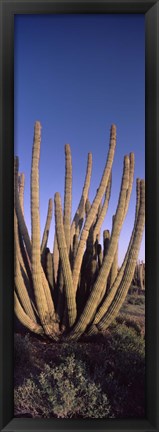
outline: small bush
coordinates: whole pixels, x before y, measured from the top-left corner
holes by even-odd
[[[117,328],[115,327],[119,324],[124,324],[126,327],[134,329],[137,335],[141,335],[142,331],[140,324],[137,322],[135,321],[137,320],[132,319],[125,315],[120,315],[116,318],[116,322],[113,328]]]
[[[15,394],[15,415],[31,415],[34,417],[51,418],[49,417],[62,418],[122,418],[133,417],[140,418],[145,416],[145,341],[142,335],[140,335],[140,326],[126,315],[120,314],[106,333],[97,335],[92,342],[91,339],[82,341],[57,344],[51,344],[40,349],[39,344],[33,345],[37,350],[32,349],[32,353],[31,357],[32,365],[28,367],[25,377],[25,381],[19,381],[16,387]],[[38,355],[41,360],[39,369],[34,368]],[[20,374],[25,374],[22,368]],[[27,343],[31,344],[31,337]],[[32,370],[32,376],[29,374]]]
[[[107,345],[107,356],[103,356],[103,360],[100,367],[95,367],[95,382],[102,382],[102,391],[106,391],[110,401],[114,415],[119,418],[134,417],[145,417],[145,344],[143,338],[136,334],[136,332],[133,328],[129,328],[123,324],[112,327],[111,335],[109,341],[109,348]]]
[[[145,297],[143,296],[133,295],[129,295],[127,300],[129,304],[138,305],[144,305],[145,303]]]
[[[36,379],[32,376],[30,379],[26,380],[25,385],[18,387],[15,391],[15,407],[17,411],[23,412],[24,410],[30,413],[35,417],[41,417],[48,418],[52,417],[61,418],[110,418],[111,416],[110,406],[106,394],[102,392],[100,384],[96,384],[90,379],[89,371],[82,361],[75,359],[74,354],[66,358],[65,362],[63,362],[58,366],[53,366],[45,365],[44,370]]]

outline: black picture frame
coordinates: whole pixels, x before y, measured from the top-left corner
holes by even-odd
[[[0,140],[0,322],[0,430],[4,432],[23,431],[45,431],[49,430],[62,432],[67,430],[82,431],[128,431],[143,431],[148,432],[159,431],[159,0],[105,0],[99,1],[95,0],[79,1],[30,0],[26,1],[18,0],[0,0],[0,26],[1,30],[0,43],[0,65],[1,69],[0,92],[1,115]],[[145,67],[146,79],[146,107],[145,111],[146,135],[146,277],[146,419],[80,420],[54,420],[13,418],[13,330],[14,326],[13,307],[13,160],[14,136],[14,14],[35,14],[56,13],[140,13],[145,14],[146,38]]]

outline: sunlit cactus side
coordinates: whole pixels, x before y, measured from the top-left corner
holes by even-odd
[[[14,213],[15,261],[15,287],[14,292],[15,304],[15,313],[18,319],[25,327],[31,331],[53,340],[78,339],[84,334],[90,335],[105,330],[111,323],[117,315],[124,301],[131,284],[135,270],[144,227],[145,205],[145,186],[143,180],[137,179],[136,186],[136,210],[134,218],[134,225],[125,257],[122,266],[118,268],[118,246],[121,230],[128,210],[134,178],[134,153],[124,156],[123,171],[120,189],[116,211],[113,217],[112,231],[106,230],[101,234],[102,225],[105,219],[111,195],[112,169],[116,146],[116,126],[112,125],[110,131],[110,140],[107,158],[99,186],[92,203],[88,200],[92,169],[92,153],[88,154],[86,174],[79,204],[72,220],[72,164],[71,149],[69,144],[65,144],[65,167],[64,200],[63,207],[60,195],[57,191],[54,196],[55,231],[52,252],[47,246],[53,212],[53,201],[50,197],[43,236],[41,241],[40,228],[39,195],[39,167],[41,140],[41,123],[36,121],[34,129],[30,184],[31,190],[31,236],[30,236],[25,222],[24,209],[24,175],[19,173],[19,162],[17,156],[15,160],[14,181],[14,196],[15,208]],[[138,267],[138,278],[142,287],[144,279],[144,263]]]

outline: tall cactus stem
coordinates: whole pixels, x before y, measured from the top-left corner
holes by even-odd
[[[24,173],[21,173],[19,176],[19,195],[20,203],[23,214],[24,214],[24,192],[25,178]]]
[[[77,313],[76,308],[75,291],[74,290],[72,276],[69,259],[64,230],[62,214],[62,209],[60,195],[61,194],[57,193],[55,195],[55,213],[56,233],[57,239],[60,258],[61,259],[62,269],[64,280],[64,285],[65,289],[66,297],[68,312],[69,325],[70,327],[74,324],[76,317]]]
[[[92,154],[88,152],[87,166],[86,170],[86,174],[84,184],[80,201],[71,226],[71,243],[72,243],[75,232],[78,235],[80,232],[83,222],[85,214],[85,207],[86,201],[88,197],[89,187],[90,189],[90,184],[92,169]],[[79,231],[78,229],[79,226]],[[79,225],[80,223],[80,227]]]
[[[84,225],[79,243],[78,249],[76,257],[74,264],[73,273],[73,280],[75,293],[77,289],[80,270],[84,250],[88,236],[89,230],[94,220],[95,216],[103,195],[107,186],[107,184],[109,180],[113,162],[116,144],[116,129],[115,125],[112,125],[110,133],[110,142],[108,154],[106,163],[105,167],[98,191],[95,197],[88,215]]]
[[[31,228],[32,250],[32,257],[31,261],[32,267],[32,274],[34,290],[35,297],[38,310],[41,322],[47,334],[53,334],[53,327],[50,322],[50,315],[47,302],[43,284],[46,283],[42,275],[41,268],[40,240],[40,227],[39,204],[39,162],[40,154],[41,132],[41,127],[40,122],[36,122],[34,129],[34,138],[32,154],[31,179]],[[52,301],[52,315],[54,314],[53,305]],[[49,291],[49,285],[48,288]]]
[[[87,326],[90,322],[94,316],[97,307],[101,298],[101,293],[102,293],[108,277],[113,260],[117,245],[122,225],[123,221],[123,215],[125,208],[126,197],[129,181],[129,160],[128,156],[125,156],[124,161],[123,173],[121,186],[116,215],[114,222],[113,229],[110,241],[108,250],[106,255],[104,258],[102,266],[98,276],[91,293],[88,299],[82,314],[74,328],[71,333],[71,339],[78,338],[84,332]]]
[[[140,197],[140,204],[137,221],[135,225],[135,231],[132,244],[127,261],[125,269],[124,278],[122,278],[121,282],[115,296],[108,309],[106,313],[98,324],[98,329],[101,330],[106,329],[115,318],[119,312],[120,308],[124,301],[131,283],[135,268],[137,258],[142,238],[145,220],[145,184],[143,180],[141,180],[140,184],[141,190],[140,188],[141,193]]]
[[[69,252],[70,246],[70,238],[71,220],[72,200],[72,163],[70,145],[66,143],[65,148],[65,184],[64,203],[64,215],[63,220],[64,224],[64,228],[66,243],[68,252]]]
[[[41,258],[42,262],[43,262],[45,254],[45,250],[46,248],[49,235],[49,233],[52,217],[53,208],[53,204],[52,199],[49,199],[47,215],[46,220],[45,226],[42,239],[41,246]]]

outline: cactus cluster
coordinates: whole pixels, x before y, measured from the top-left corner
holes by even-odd
[[[53,202],[50,198],[48,205],[48,211],[42,241],[40,241],[39,186],[39,166],[41,139],[41,122],[35,122],[31,170],[31,238],[26,225],[24,213],[24,174],[20,174],[18,157],[15,157],[14,176],[14,201],[15,205],[14,216],[15,256],[15,274],[14,303],[15,313],[19,321],[30,331],[46,336],[56,341],[64,338],[77,340],[83,334],[93,334],[105,330],[115,318],[128,292],[134,274],[144,227],[145,209],[145,185],[144,180],[136,179],[136,208],[134,224],[127,251],[121,267],[118,266],[118,245],[121,229],[128,210],[134,175],[134,153],[127,154],[124,158],[122,179],[116,212],[112,219],[112,231],[104,230],[101,243],[101,228],[107,212],[111,193],[112,173],[112,168],[116,145],[116,126],[112,125],[110,131],[110,142],[106,162],[99,186],[92,204],[88,199],[92,167],[92,153],[88,154],[86,174],[79,204],[74,216],[71,221],[72,197],[72,162],[70,144],[65,144],[65,178],[64,205],[62,210],[61,198],[59,193],[55,193],[54,199],[55,233],[52,252],[47,246],[47,242],[53,211]]]

